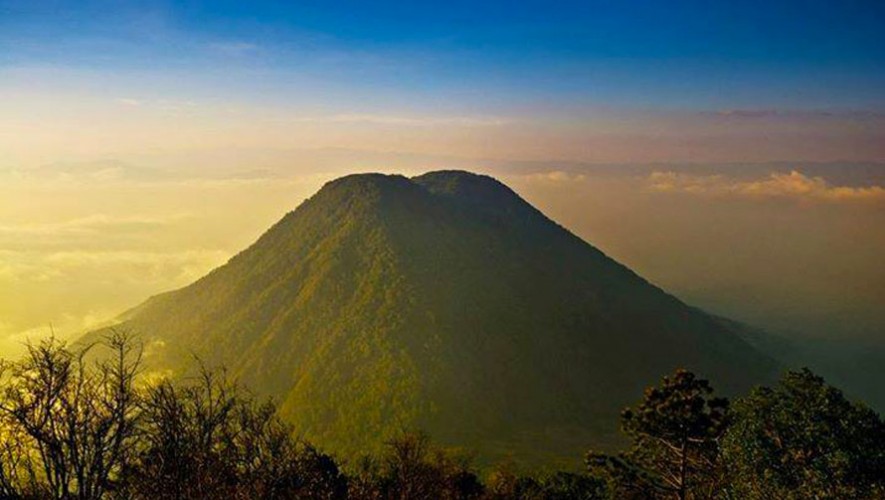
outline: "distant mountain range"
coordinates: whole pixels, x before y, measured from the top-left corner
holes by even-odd
[[[680,366],[692,369],[729,394],[772,379],[779,365],[742,338],[739,327],[689,306],[650,283],[552,221],[494,178],[458,171],[438,171],[412,178],[375,174],[353,175],[334,180],[273,226],[251,246],[192,285],[154,297],[122,317],[122,325],[143,336],[148,367],[180,377],[193,364],[192,353],[211,364],[222,364],[252,390],[277,398],[285,415],[307,439],[346,458],[374,451],[399,430],[421,428],[446,445],[472,448],[488,461],[506,456],[533,462],[579,458],[585,449],[613,444],[618,410],[640,398],[643,388]]]

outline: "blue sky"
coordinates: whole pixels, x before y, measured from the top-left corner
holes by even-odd
[[[372,116],[376,125],[437,124],[523,124],[499,143],[552,134],[545,147],[537,146],[530,155],[594,160],[575,146],[591,132],[645,138],[684,129],[685,141],[714,141],[722,154],[703,154],[693,159],[724,158],[748,148],[735,142],[754,125],[767,138],[781,133],[786,145],[844,139],[827,157],[841,160],[860,150],[864,159],[880,159],[882,148],[877,148],[885,102],[885,3],[872,1],[703,2],[699,1],[473,2],[267,2],[80,1],[0,0],[0,96],[19,105],[4,120],[19,131],[30,114],[23,103],[46,107],[46,121],[58,125],[78,114],[107,115],[100,100],[182,108],[182,102],[204,113],[193,134],[205,143],[207,124],[233,109],[255,122],[323,120]],[[383,148],[440,153],[453,149],[494,156],[504,153],[458,143],[463,134],[449,127],[450,139],[430,147],[427,138],[404,139]],[[341,133],[341,145],[363,147],[377,138],[342,129],[316,131],[304,144],[336,145],[330,138]],[[760,159],[809,158],[820,153],[783,145]],[[707,124],[711,112],[753,111],[729,115],[731,121],[754,116],[755,123]],[[668,145],[650,158],[687,160],[696,148],[670,154],[678,145]],[[34,141],[33,145],[65,154],[77,148]],[[630,154],[613,153],[599,158],[631,160]],[[703,115],[688,124],[683,117],[694,114]],[[28,130],[40,127],[29,121]]]
[[[473,93],[499,92],[502,99],[547,100],[662,108],[689,106],[785,107],[881,107],[885,101],[885,3],[872,1],[699,2],[606,1],[584,2],[231,2],[0,1],[0,61],[8,65],[56,65],[125,71],[197,71],[223,64],[242,70],[273,71],[282,79],[291,71],[337,86],[415,93],[421,90],[465,95],[470,102],[484,100]]]

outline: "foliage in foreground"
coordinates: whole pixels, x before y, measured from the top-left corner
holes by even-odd
[[[711,396],[713,391],[708,382],[685,370],[679,370],[671,377],[665,377],[661,386],[647,389],[643,400],[634,408],[627,408],[622,414],[622,429],[633,444],[629,450],[614,456],[591,452],[587,456],[588,469],[608,479],[609,488],[620,498],[713,498],[722,488],[722,473],[719,457],[719,442],[728,427],[728,400]]]
[[[504,465],[482,479],[468,457],[449,453],[433,445],[425,435],[405,433],[389,443],[384,453],[342,466],[310,444],[296,438],[291,427],[279,419],[274,404],[256,400],[218,373],[202,370],[200,376],[190,380],[144,384],[139,374],[141,351],[125,334],[114,333],[97,345],[74,350],[53,339],[31,347],[25,360],[2,365],[0,400],[0,498],[96,499],[101,498],[163,498],[452,499],[503,499],[550,500],[578,499],[885,498],[885,425],[874,411],[846,400],[842,393],[808,370],[788,373],[776,388],[759,387],[733,403],[715,396],[710,383],[683,369],[663,379],[660,386],[648,389],[639,404],[622,412],[622,429],[632,445],[620,454],[587,453],[585,473],[559,472],[541,478],[519,475]]]
[[[776,388],[759,387],[730,406],[727,400],[714,397],[709,383],[682,369],[663,379],[661,386],[648,389],[643,400],[634,408],[625,410],[622,416],[622,428],[633,444],[628,451],[613,456],[591,452],[587,456],[588,471],[607,482],[607,495],[614,498],[693,499],[808,499],[885,498],[885,424],[875,412],[862,405],[849,402],[842,393],[808,370],[788,372]]]
[[[885,498],[885,426],[879,416],[869,408],[849,402],[839,390],[827,385],[822,378],[805,369],[788,373],[775,388],[758,387],[747,396],[737,401],[733,412],[735,421],[723,441],[723,457],[732,479],[731,487],[736,498],[768,498],[791,499],[818,498]]]

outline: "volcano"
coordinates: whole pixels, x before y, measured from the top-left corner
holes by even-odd
[[[273,396],[300,434],[327,450],[346,457],[373,452],[402,429],[422,429],[443,444],[475,449],[484,460],[506,456],[538,462],[567,457],[577,461],[588,447],[604,448],[614,437],[620,408],[637,400],[643,389],[680,366],[693,370],[727,395],[771,379],[778,365],[743,339],[734,325],[681,302],[551,220],[492,177],[457,171],[438,171],[411,178],[397,175],[359,174],[333,180],[274,225],[252,245],[190,286],[154,297],[121,317],[121,326],[138,333],[145,342],[147,367],[177,376],[184,373],[194,353],[209,364],[222,364],[253,392]]]

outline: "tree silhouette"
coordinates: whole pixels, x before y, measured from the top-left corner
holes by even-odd
[[[0,424],[4,433],[2,449],[5,458],[0,465],[0,487],[5,495],[11,497],[34,496],[64,499],[73,498],[85,499],[99,498],[112,487],[126,461],[136,432],[136,421],[140,413],[134,381],[140,365],[141,350],[131,342],[127,334],[113,331],[99,344],[71,350],[63,343],[52,338],[28,347],[28,355],[21,361],[2,365],[5,383],[0,394]],[[91,364],[85,360],[94,347],[107,351],[98,354],[101,360]]]
[[[346,479],[333,460],[306,443],[301,443],[292,438],[293,430],[276,416],[276,407],[271,402],[257,403],[220,373],[202,369],[198,377],[186,384],[175,384],[165,381],[148,389],[143,402],[143,446],[127,470],[126,485],[129,495],[142,498],[297,498],[330,499],[345,498],[347,490]]]
[[[432,445],[428,437],[422,433],[405,433],[388,443],[386,452],[377,460],[365,457],[350,492],[351,498],[362,499],[407,500],[457,500],[478,499],[483,495],[484,487],[470,466],[469,459],[448,454]]]
[[[608,478],[610,487],[618,498],[675,498],[681,500],[692,498],[711,498],[717,490],[719,466],[719,441],[728,425],[728,403],[725,399],[712,396],[713,390],[708,382],[685,370],[677,370],[672,376],[664,377],[661,386],[647,389],[643,400],[634,408],[627,408],[622,413],[622,430],[632,442],[631,448],[626,452],[613,456],[592,452],[588,453],[587,464],[591,472]]]
[[[296,437],[291,426],[280,419],[274,402],[257,400],[220,371],[201,368],[197,377],[150,382],[140,376],[141,347],[126,333],[113,332],[95,345],[69,347],[53,338],[29,347],[25,359],[0,364],[0,498],[121,499],[188,499],[221,498],[403,500],[538,500],[762,498],[799,499],[885,498],[885,424],[873,410],[846,400],[843,394],[806,369],[788,373],[775,388],[758,387],[730,408],[726,400],[715,397],[709,383],[682,369],[645,391],[642,401],[621,413],[622,430],[631,441],[629,450],[613,455],[591,452],[586,456],[587,473],[555,472],[537,477],[516,474],[506,465],[493,472],[484,486],[469,458],[435,446],[424,433],[404,433],[389,442],[383,453],[351,465],[347,476],[332,457]]]

